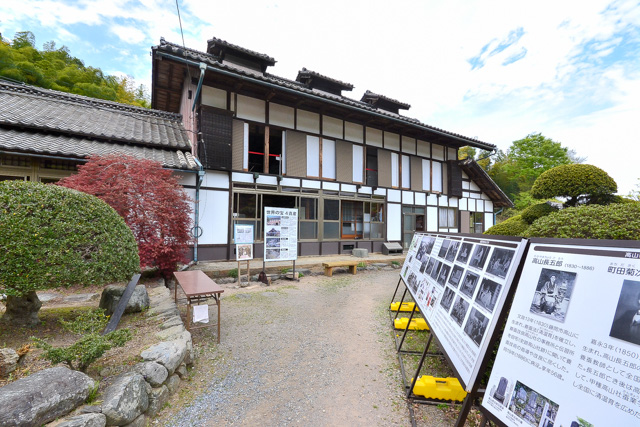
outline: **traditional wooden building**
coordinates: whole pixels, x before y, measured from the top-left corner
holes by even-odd
[[[458,161],[458,148],[465,146],[494,151],[494,145],[430,126],[401,114],[410,105],[368,90],[359,101],[343,95],[355,86],[302,67],[294,81],[267,72],[277,62],[271,57],[212,37],[205,52],[183,47],[163,40],[153,48],[152,108],[181,114],[196,156],[206,171],[200,184],[195,176],[185,175],[183,184],[188,188],[199,188],[199,259],[234,259],[233,223],[254,225],[256,242],[261,242],[264,231],[263,207],[299,208],[299,255],[318,255],[348,253],[355,247],[379,253],[384,242],[400,242],[407,248],[414,231],[481,232],[494,224],[494,209],[511,205],[510,201],[475,161]],[[262,257],[262,245],[256,244],[255,257]]]

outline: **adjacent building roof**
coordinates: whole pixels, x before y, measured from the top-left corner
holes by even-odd
[[[344,90],[351,91],[354,87],[352,84],[346,83],[339,80],[328,77],[303,67],[298,73],[296,81],[303,83],[308,87],[314,89],[326,90],[337,95],[341,95],[341,91]]]
[[[374,93],[368,90],[362,95],[361,102],[365,102],[377,108],[380,108],[397,113],[399,109],[407,110],[411,107],[410,105],[382,95]]]
[[[224,60],[226,55],[235,56],[255,65],[260,68],[262,72],[266,71],[266,67],[275,65],[276,61],[275,59],[265,54],[260,53],[235,45],[214,37],[207,42],[207,52]]]
[[[20,153],[63,156],[82,159],[88,156],[118,153],[128,154],[136,157],[161,161],[164,167],[182,169],[197,169],[197,165],[191,153],[191,145],[179,114],[153,110],[20,84],[11,83],[0,80],[0,151],[9,151],[16,154]]]
[[[465,159],[458,163],[463,171],[476,183],[483,193],[490,197],[495,207],[514,207],[513,203],[509,198],[491,178],[483,168],[473,159]]]
[[[321,103],[322,110],[327,111],[328,107],[335,108],[337,113],[344,117],[346,110],[351,115],[360,116],[363,121],[369,123],[374,119],[396,126],[404,134],[411,137],[411,131],[415,131],[417,137],[423,137],[434,142],[455,147],[470,146],[487,150],[496,149],[495,145],[424,124],[418,120],[376,107],[367,102],[359,101],[337,94],[318,89],[311,88],[299,81],[294,81],[256,70],[230,63],[215,54],[203,52],[165,41],[162,37],[159,45],[152,47],[153,67],[152,107],[168,111],[179,112],[184,80],[183,70],[187,65],[192,67],[194,76],[200,75],[196,70],[200,63],[206,64],[208,71],[217,73],[220,78],[234,78],[242,80],[245,86],[252,85],[263,88],[271,96],[279,90],[283,98],[288,95],[298,98],[305,97],[311,103],[315,101]],[[409,105],[386,98],[397,103],[402,108]],[[171,62],[180,63],[177,67],[170,66]],[[270,98],[275,102],[282,102],[275,98]]]

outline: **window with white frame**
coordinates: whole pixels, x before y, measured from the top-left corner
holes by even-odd
[[[439,228],[457,228],[457,208],[444,207],[440,207],[438,212],[439,214]]]

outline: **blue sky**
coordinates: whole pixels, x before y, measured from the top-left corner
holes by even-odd
[[[514,141],[537,131],[573,150],[587,162],[603,168],[617,181],[620,194],[626,194],[640,182],[640,169],[634,156],[640,155],[640,0],[540,1],[535,2],[450,0],[414,1],[327,1],[311,3],[298,0],[217,2],[209,0],[179,0],[186,46],[205,51],[208,38],[215,37],[272,56],[279,62],[269,72],[292,80],[303,67],[355,85],[355,89],[347,95],[358,100],[367,89],[410,104],[412,108],[402,113],[434,126],[492,143],[504,150]],[[72,54],[110,74],[131,74],[138,82],[150,85],[150,47],[163,38],[181,44],[181,38],[175,0],[85,0],[79,1],[47,0],[25,0],[0,2],[0,33],[10,40],[16,31],[31,30],[39,47],[50,39],[69,48]]]

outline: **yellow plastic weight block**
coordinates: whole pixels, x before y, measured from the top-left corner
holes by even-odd
[[[401,306],[399,302],[392,302],[390,306],[390,311],[393,311],[408,312],[412,311],[416,303],[412,302],[402,302]],[[419,308],[416,307],[416,312],[419,312]],[[400,308],[398,311],[398,309],[399,304]]]
[[[438,378],[431,376],[422,376],[417,380],[413,390],[413,393],[427,398],[444,400],[463,401],[467,394],[467,393],[462,387],[458,379],[452,377],[442,378]]]
[[[412,318],[408,330],[430,330],[424,318]],[[394,328],[403,330],[407,328],[407,324],[410,318],[398,318],[394,320]]]

